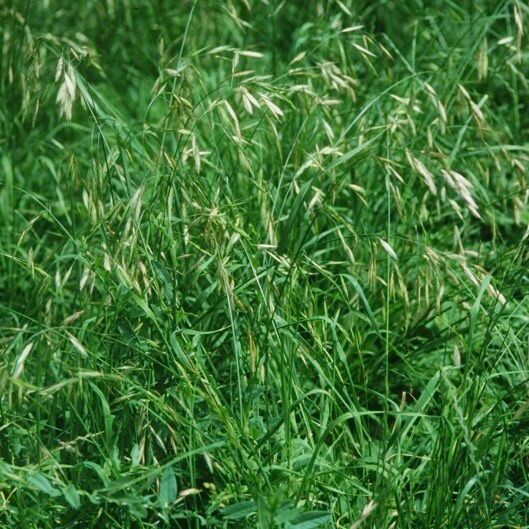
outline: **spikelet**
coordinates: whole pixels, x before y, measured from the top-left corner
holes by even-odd
[[[84,310],[80,310],[75,312],[63,320],[62,325],[68,325],[72,323],[78,319],[84,312]]]
[[[34,344],[30,342],[23,349],[21,353],[16,360],[12,375],[13,379],[20,378],[24,370],[25,361],[31,352]]]
[[[460,368],[461,366],[461,356],[459,348],[457,345],[454,345],[453,350],[453,361],[454,365],[456,368]]]
[[[375,500],[370,500],[363,508],[359,517],[352,525],[350,529],[358,529],[362,526],[364,521],[374,512],[378,505],[373,501]]]
[[[235,130],[235,136],[236,140],[240,143],[242,141],[242,137],[238,118],[233,108],[230,103],[226,100],[225,99],[224,104],[230,119],[231,123],[232,123]]]
[[[76,97],[76,82],[74,69],[70,63],[65,65],[62,57],[60,57],[56,72],[56,82],[62,77],[62,81],[57,94],[56,101],[59,105],[60,115],[65,117],[69,121],[71,121],[73,104]]]
[[[329,61],[318,63],[324,81],[334,89],[339,92],[344,92],[348,94],[350,98],[354,101],[356,100],[356,96],[354,88],[357,83],[354,79],[342,72],[337,65]]]
[[[258,52],[250,50],[237,50],[236,53],[242,56],[259,59],[264,57],[263,53]]]
[[[259,93],[260,98],[261,100],[275,118],[279,119],[280,118],[284,115],[282,110],[266,95],[262,93]]]
[[[191,145],[182,150],[181,158],[183,163],[187,163],[188,160],[191,159],[194,165],[195,171],[200,174],[203,162],[207,159],[206,157],[212,152],[200,149],[196,135],[194,133],[186,131],[191,139]]]
[[[432,86],[428,83],[424,83],[425,88],[432,103],[437,110],[440,120],[441,126],[441,130],[444,134],[446,128],[447,120],[447,114],[444,106],[438,97],[436,92]]]
[[[179,496],[180,498],[184,498],[193,495],[199,494],[203,491],[201,489],[193,488],[189,488],[179,492]]]
[[[351,44],[365,57],[369,57],[376,58],[376,54],[375,54],[366,48],[355,43]]]
[[[496,299],[502,305],[506,305],[507,301],[504,295],[497,289],[491,284],[489,283],[488,287],[487,285],[487,290],[490,296]]]
[[[79,340],[74,336],[71,333],[67,332],[68,337],[70,342],[72,345],[77,351],[81,356],[86,358],[88,355],[86,350]]]
[[[476,218],[481,219],[477,204],[471,194],[472,184],[458,172],[451,170],[447,171],[442,169],[442,174],[445,180],[452,189],[456,191],[465,202],[469,210]]]
[[[488,57],[488,46],[487,39],[485,36],[479,49],[477,60],[477,66],[478,80],[482,80],[486,78],[488,74],[488,68],[489,64]]]
[[[389,243],[382,239],[382,238],[378,238],[381,245],[388,255],[392,258],[396,260],[398,260],[397,254],[396,253]]]
[[[437,195],[437,188],[435,184],[433,175],[426,167],[422,162],[415,157],[413,155],[410,151],[406,150],[407,159],[411,167],[418,173],[422,176],[427,186],[432,194]]]
[[[83,271],[83,273],[79,282],[79,289],[81,292],[84,288],[90,276],[91,271],[90,270],[90,269],[85,267]]]
[[[460,265],[465,275],[474,286],[479,287],[480,283],[476,276],[474,274],[467,265],[463,262]]]
[[[253,114],[253,108],[260,108],[260,103],[251,93],[246,87],[242,86],[239,91],[241,95],[243,106],[247,112],[251,115]]]
[[[485,117],[480,107],[485,103],[488,98],[486,96],[477,104],[474,102],[465,87],[460,84],[459,83],[458,87],[460,91],[467,100],[470,106],[472,112],[478,124],[482,125],[485,121]]]
[[[460,265],[465,275],[475,287],[479,287],[484,278],[488,273],[482,269],[478,270],[475,266],[475,272],[469,268],[465,262],[461,262]],[[507,301],[504,295],[496,288],[492,284],[490,281],[487,286],[487,292],[490,296],[498,301],[501,305],[505,305]]]

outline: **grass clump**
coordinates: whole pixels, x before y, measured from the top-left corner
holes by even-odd
[[[304,3],[257,0],[128,1],[11,0],[0,4],[0,527],[36,528],[139,528],[172,527],[245,528],[529,528],[528,440],[528,212],[527,173],[529,157],[527,2],[520,0],[406,0],[316,0]]]

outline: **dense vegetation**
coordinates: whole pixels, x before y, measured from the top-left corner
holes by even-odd
[[[0,0],[0,527],[11,528],[346,528],[529,528],[529,307],[528,303],[529,5],[523,0],[47,0]]]

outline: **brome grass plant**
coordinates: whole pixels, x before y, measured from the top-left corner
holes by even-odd
[[[529,306],[528,302],[529,4],[524,0],[156,0],[0,0],[0,527],[28,529],[76,528],[441,529],[509,529],[529,527]]]

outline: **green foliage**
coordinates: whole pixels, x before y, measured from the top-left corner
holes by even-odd
[[[81,0],[7,0],[0,9],[0,527],[153,529],[161,527],[290,529],[361,528],[429,529],[529,527],[528,283],[529,53],[527,24],[529,7],[526,0],[316,0],[308,2],[269,0]]]

